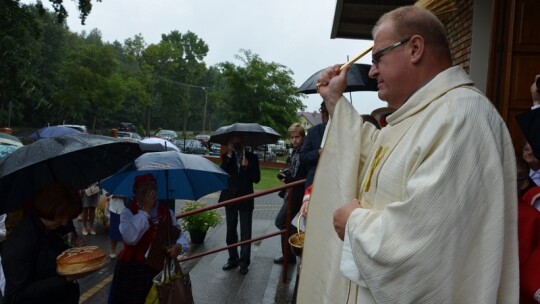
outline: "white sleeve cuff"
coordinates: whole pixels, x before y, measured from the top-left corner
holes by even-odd
[[[150,217],[149,213],[141,209],[139,209],[138,212],[138,214],[140,214],[144,216],[148,219],[150,218]]]
[[[540,303],[540,289],[539,289],[535,292],[534,296],[534,300],[539,303]]]
[[[540,104],[535,104],[537,105],[533,105],[531,108],[531,110],[533,110],[537,108],[540,108]]]

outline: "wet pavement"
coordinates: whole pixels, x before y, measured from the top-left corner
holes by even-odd
[[[194,300],[196,304],[235,303],[291,303],[293,295],[298,265],[290,265],[286,283],[282,284],[282,272],[283,266],[274,264],[273,259],[281,254],[279,234],[276,236],[252,243],[252,261],[247,274],[242,276],[236,269],[223,272],[222,267],[227,261],[228,255],[227,251],[223,251],[199,258],[182,262],[183,269],[189,272],[191,277]],[[111,260],[107,266],[84,278],[79,280],[81,291],[80,303],[107,303],[110,284],[112,280],[116,258]],[[275,192],[255,199],[255,209],[253,215],[253,238],[278,231],[274,224],[274,220],[283,201]],[[224,219],[221,224],[208,231],[204,244],[192,246],[188,256],[225,246],[226,225]],[[87,245],[96,245],[109,252],[109,242],[108,233],[100,223],[95,223],[97,235],[89,235],[85,237]],[[214,193],[198,200],[212,203],[217,202],[218,193]],[[181,209],[183,202],[177,200],[176,207],[177,212]],[[75,224],[79,233],[81,224],[76,219]],[[218,208],[219,212],[224,216],[224,208]],[[118,244],[117,253],[121,248],[122,244]]]

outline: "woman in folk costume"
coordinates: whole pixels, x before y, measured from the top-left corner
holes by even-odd
[[[125,244],[118,256],[109,297],[109,303],[144,303],[152,284],[152,278],[160,272],[146,264],[146,258],[157,228],[157,224],[162,221],[170,221],[175,227],[180,228],[175,219],[174,213],[168,209],[166,205],[157,202],[157,190],[155,178],[150,174],[136,176],[133,189],[135,195],[133,199],[120,215],[120,231]],[[189,243],[181,232],[176,242],[166,250],[170,257],[175,258],[181,253],[189,250]]]
[[[519,295],[519,268],[517,235],[517,205],[515,153],[506,125],[491,102],[475,88],[471,79],[462,68],[453,65],[444,27],[435,15],[424,9],[407,6],[392,11],[382,16],[374,29],[373,63],[369,76],[377,79],[379,98],[397,110],[387,117],[387,126],[379,130],[370,124],[363,123],[358,114],[343,95],[348,67],[333,66],[319,75],[319,91],[331,116],[326,143],[318,165],[309,206],[298,298],[299,303],[472,303],[476,304],[517,303]]]

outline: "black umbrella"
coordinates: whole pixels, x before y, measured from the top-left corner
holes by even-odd
[[[24,204],[30,200],[38,189],[52,182],[67,182],[79,189],[85,188],[91,184],[96,182],[115,173],[121,168],[131,162],[143,153],[137,143],[126,142],[115,138],[103,136],[78,133],[71,135],[43,139],[29,145],[22,147],[6,157],[0,160],[0,214],[20,209]]]
[[[231,125],[218,128],[216,131],[212,132],[209,141],[214,143],[218,143],[223,145],[227,145],[230,138],[234,136],[240,136],[245,144],[253,148],[262,145],[275,143],[280,138],[280,134],[270,127],[262,126],[257,123],[236,123]]]
[[[365,64],[352,64],[347,75],[347,85],[346,92],[361,91],[378,91],[376,80],[369,77],[368,75],[371,65]],[[303,93],[308,94],[317,93],[316,86],[318,79],[320,73],[326,69],[322,69],[310,77],[298,88],[297,93]]]

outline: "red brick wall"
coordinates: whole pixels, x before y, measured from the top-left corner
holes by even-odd
[[[458,9],[455,15],[449,19],[443,22],[445,24],[452,53],[455,65],[461,65],[466,72],[469,72],[470,62],[470,58],[472,39],[473,6],[473,0],[456,0],[456,4]]]

